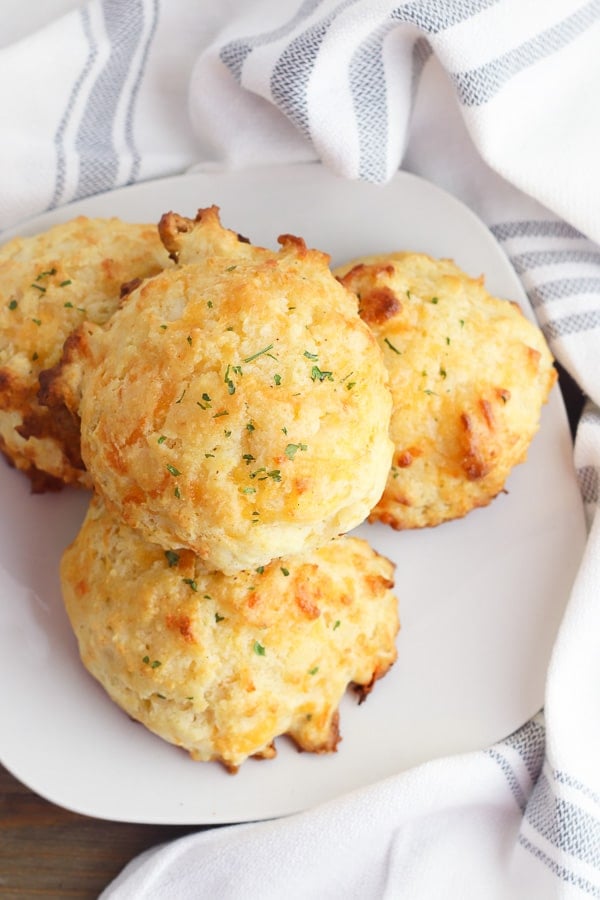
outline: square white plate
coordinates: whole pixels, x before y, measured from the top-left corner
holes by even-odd
[[[31,496],[26,478],[0,464],[0,658],[6,678],[0,697],[0,760],[18,779],[51,801],[81,813],[108,819],[152,823],[209,824],[267,818],[295,812],[439,756],[483,748],[516,729],[543,706],[545,675],[551,649],[585,543],[583,510],[573,468],[571,441],[561,395],[554,388],[526,462],[512,472],[505,493],[486,508],[435,529],[397,533],[384,526],[362,526],[358,531],[397,565],[396,586],[403,628],[398,638],[399,660],[361,707],[348,695],[341,706],[342,744],[333,756],[300,755],[285,738],[278,739],[278,757],[271,761],[249,760],[234,777],[217,764],[193,763],[185,753],[161,741],[121,712],[82,668],[61,601],[57,567],[61,552],[76,533],[88,502],[86,494],[68,490],[58,495]],[[340,180],[316,164],[231,173],[195,174],[139,185],[85,200],[37,218],[21,230],[31,234],[79,214],[155,222],[168,209],[193,216],[198,207],[219,204],[223,223],[263,245],[275,246],[278,233],[291,232],[330,254],[334,265],[363,254],[408,249],[451,257],[471,275],[484,274],[490,292],[519,301],[527,315],[534,317],[517,277],[487,229],[467,208],[433,185],[402,172],[384,187]]]

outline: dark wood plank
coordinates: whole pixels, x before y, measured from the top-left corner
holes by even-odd
[[[169,826],[116,823],[81,816],[56,806],[32,793],[0,765],[0,897],[4,900],[34,900],[38,898],[58,898],[66,900],[96,900],[100,892],[134,856],[148,848],[196,830],[193,826]]]

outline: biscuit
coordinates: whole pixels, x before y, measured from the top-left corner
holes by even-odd
[[[287,733],[301,749],[317,753],[335,751],[339,739],[338,707],[348,685],[353,683],[362,699],[396,659],[397,602],[392,591],[393,565],[358,538],[340,538],[319,549],[232,576],[208,571],[190,551],[167,551],[145,540],[107,512],[99,498],[93,500],[79,535],[62,556],[61,577],[65,603],[84,665],[119,706],[165,740],[186,749],[196,761],[219,760],[233,771],[250,756],[274,757],[274,738]]]
[[[14,238],[0,249],[0,448],[10,462],[30,476],[34,490],[57,487],[65,483],[89,485],[89,478],[80,456],[78,424],[62,409],[50,411],[39,403],[37,397],[39,372],[58,363],[65,338],[86,319],[99,323],[106,321],[118,306],[120,290],[124,282],[154,274],[170,263],[155,226],[125,223],[117,219],[93,219],[80,217],[34,236]]]
[[[512,468],[525,459],[530,443],[539,426],[541,409],[557,377],[552,358],[541,331],[524,316],[516,304],[489,296],[482,279],[470,278],[449,260],[438,260],[419,253],[395,253],[361,258],[334,271],[343,284],[358,295],[361,316],[377,336],[389,371],[393,405],[390,433],[396,450],[384,493],[369,517],[399,529],[431,526],[462,516],[474,508],[486,505],[501,491]]]
[[[393,450],[388,434],[391,400],[382,354],[371,331],[359,317],[355,298],[332,277],[325,254],[307,250],[302,240],[284,236],[282,250],[254,259],[215,256],[165,271],[133,291],[105,328],[84,325],[68,342],[62,369],[47,388],[81,416],[81,453],[99,491],[128,524],[164,547],[192,549],[209,567],[229,573],[267,563],[273,558],[314,548],[361,523],[383,492]]]

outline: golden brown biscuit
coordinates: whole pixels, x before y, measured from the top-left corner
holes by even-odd
[[[256,260],[234,257],[217,257],[167,270],[135,289],[104,329],[86,325],[69,340],[61,373],[48,388],[81,415],[82,456],[98,488],[127,523],[164,547],[188,547],[211,567],[229,573],[267,563],[275,557],[314,548],[361,523],[382,493],[393,451],[388,434],[391,400],[383,358],[374,336],[358,315],[356,299],[332,277],[325,254],[307,250],[302,240],[286,237],[281,251]]]
[[[64,598],[84,665],[126,712],[166,740],[184,748],[198,761],[219,760],[234,771],[248,756],[274,757],[274,738],[288,733],[301,749],[318,753],[335,751],[338,741],[338,705],[348,685],[353,683],[363,698],[396,659],[397,603],[392,591],[393,564],[373,551],[365,541],[343,537],[319,549],[232,576],[208,572],[190,551],[167,551],[147,541],[106,512],[101,500],[94,499],[79,535],[63,556],[61,571]]]
[[[502,489],[512,468],[525,459],[529,444],[538,428],[541,409],[557,377],[552,358],[540,330],[525,318],[516,304],[489,296],[481,279],[470,278],[449,260],[438,260],[418,253],[395,253],[358,259],[334,272],[343,284],[358,295],[361,315],[374,331],[384,352],[394,403],[390,433],[395,446],[394,458],[384,494],[370,516],[399,529],[434,525],[466,514],[470,509],[488,504]]]
[[[37,397],[39,372],[58,363],[65,338],[86,319],[99,323],[105,322],[118,306],[120,289],[124,282],[154,274],[170,263],[154,226],[126,223],[116,219],[92,219],[80,217],[35,236],[15,238],[0,248],[0,448],[11,462],[28,474],[36,490],[68,483],[89,484],[89,478],[81,461],[77,423],[62,409],[50,411],[39,404]]]

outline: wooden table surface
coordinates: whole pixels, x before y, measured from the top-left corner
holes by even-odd
[[[192,826],[170,826],[117,823],[85,817],[60,808],[34,794],[0,766],[0,900],[32,900],[39,897],[71,900],[93,900],[134,856],[148,848],[198,830]],[[561,371],[561,384],[567,405],[571,427],[573,432],[582,407],[582,395],[568,376]]]

